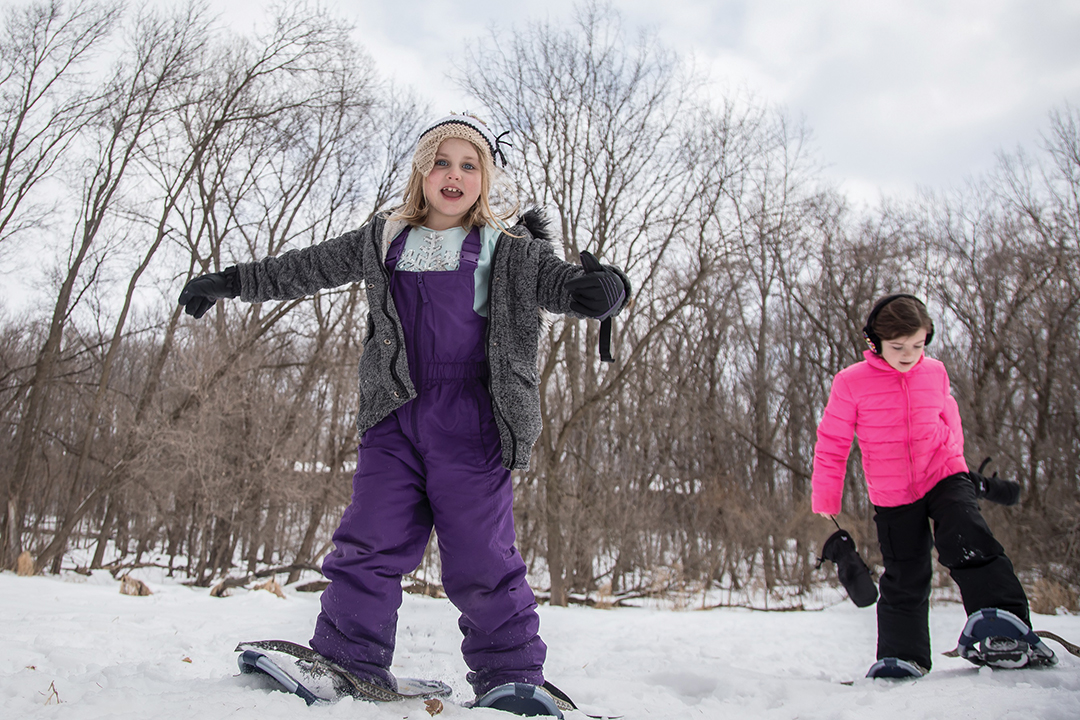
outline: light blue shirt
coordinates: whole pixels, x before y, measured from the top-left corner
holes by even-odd
[[[426,227],[414,227],[409,230],[396,266],[396,270],[411,272],[454,271],[459,267],[462,244],[469,231],[460,226],[440,231],[434,231]],[[480,231],[480,250],[474,277],[474,312],[483,317],[488,317],[488,292],[492,254],[501,230],[486,224]]]

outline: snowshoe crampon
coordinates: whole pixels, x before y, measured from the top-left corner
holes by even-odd
[[[971,613],[958,641],[957,654],[975,664],[1008,669],[1047,666],[1057,664],[1057,658],[1053,652],[1023,621],[1008,611],[990,608]]]
[[[448,697],[453,690],[443,682],[405,678],[397,679],[398,689],[393,689],[376,682],[359,678],[335,663],[307,647],[286,641],[271,640],[241,643],[235,649],[239,653],[238,664],[242,674],[255,673],[268,676],[284,691],[298,695],[309,705],[317,703],[331,703],[347,696],[371,702],[392,702],[417,698],[422,699]]]

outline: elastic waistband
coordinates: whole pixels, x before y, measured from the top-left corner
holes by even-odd
[[[449,363],[422,363],[414,369],[419,381],[457,380],[462,379],[485,378],[489,376],[489,365],[487,361],[477,362]]]

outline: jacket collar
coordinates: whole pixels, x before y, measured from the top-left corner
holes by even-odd
[[[397,236],[408,224],[402,220],[391,220],[388,216],[384,216],[385,220],[382,230],[381,244],[382,258],[385,258],[390,245]]]
[[[904,374],[894,368],[885,361],[883,357],[869,350],[865,350],[863,353],[865,359],[870,366],[876,369],[900,375]],[[905,374],[920,371],[926,358],[925,352],[917,363]]]

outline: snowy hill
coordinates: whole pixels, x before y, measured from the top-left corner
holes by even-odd
[[[1046,670],[992,671],[938,655],[931,675],[910,682],[870,681],[862,677],[874,658],[874,609],[859,610],[846,600],[819,612],[762,612],[728,609],[703,611],[650,608],[597,609],[541,607],[542,634],[549,646],[548,677],[587,710],[619,713],[628,718],[828,718],[832,720],[946,718],[1073,720],[1080,716],[1080,661],[1052,643],[1061,660],[1057,668]],[[430,719],[422,704],[375,706],[350,701],[308,709],[298,697],[266,690],[255,677],[238,676],[234,648],[237,641],[276,638],[307,642],[318,610],[318,595],[287,591],[285,600],[265,591],[237,590],[231,598],[212,598],[206,590],[148,577],[153,596],[125,597],[109,573],[25,578],[6,572],[0,574],[0,698],[4,718],[93,718],[170,720],[184,718],[322,718]],[[471,698],[458,648],[457,613],[448,601],[407,595],[401,614],[395,672],[404,676],[437,677],[453,685],[458,701]],[[931,632],[936,654],[952,648],[965,617],[961,607],[950,602],[933,606]],[[1035,616],[1036,627],[1080,640],[1080,616]],[[440,718],[507,718],[502,712],[447,706]]]

